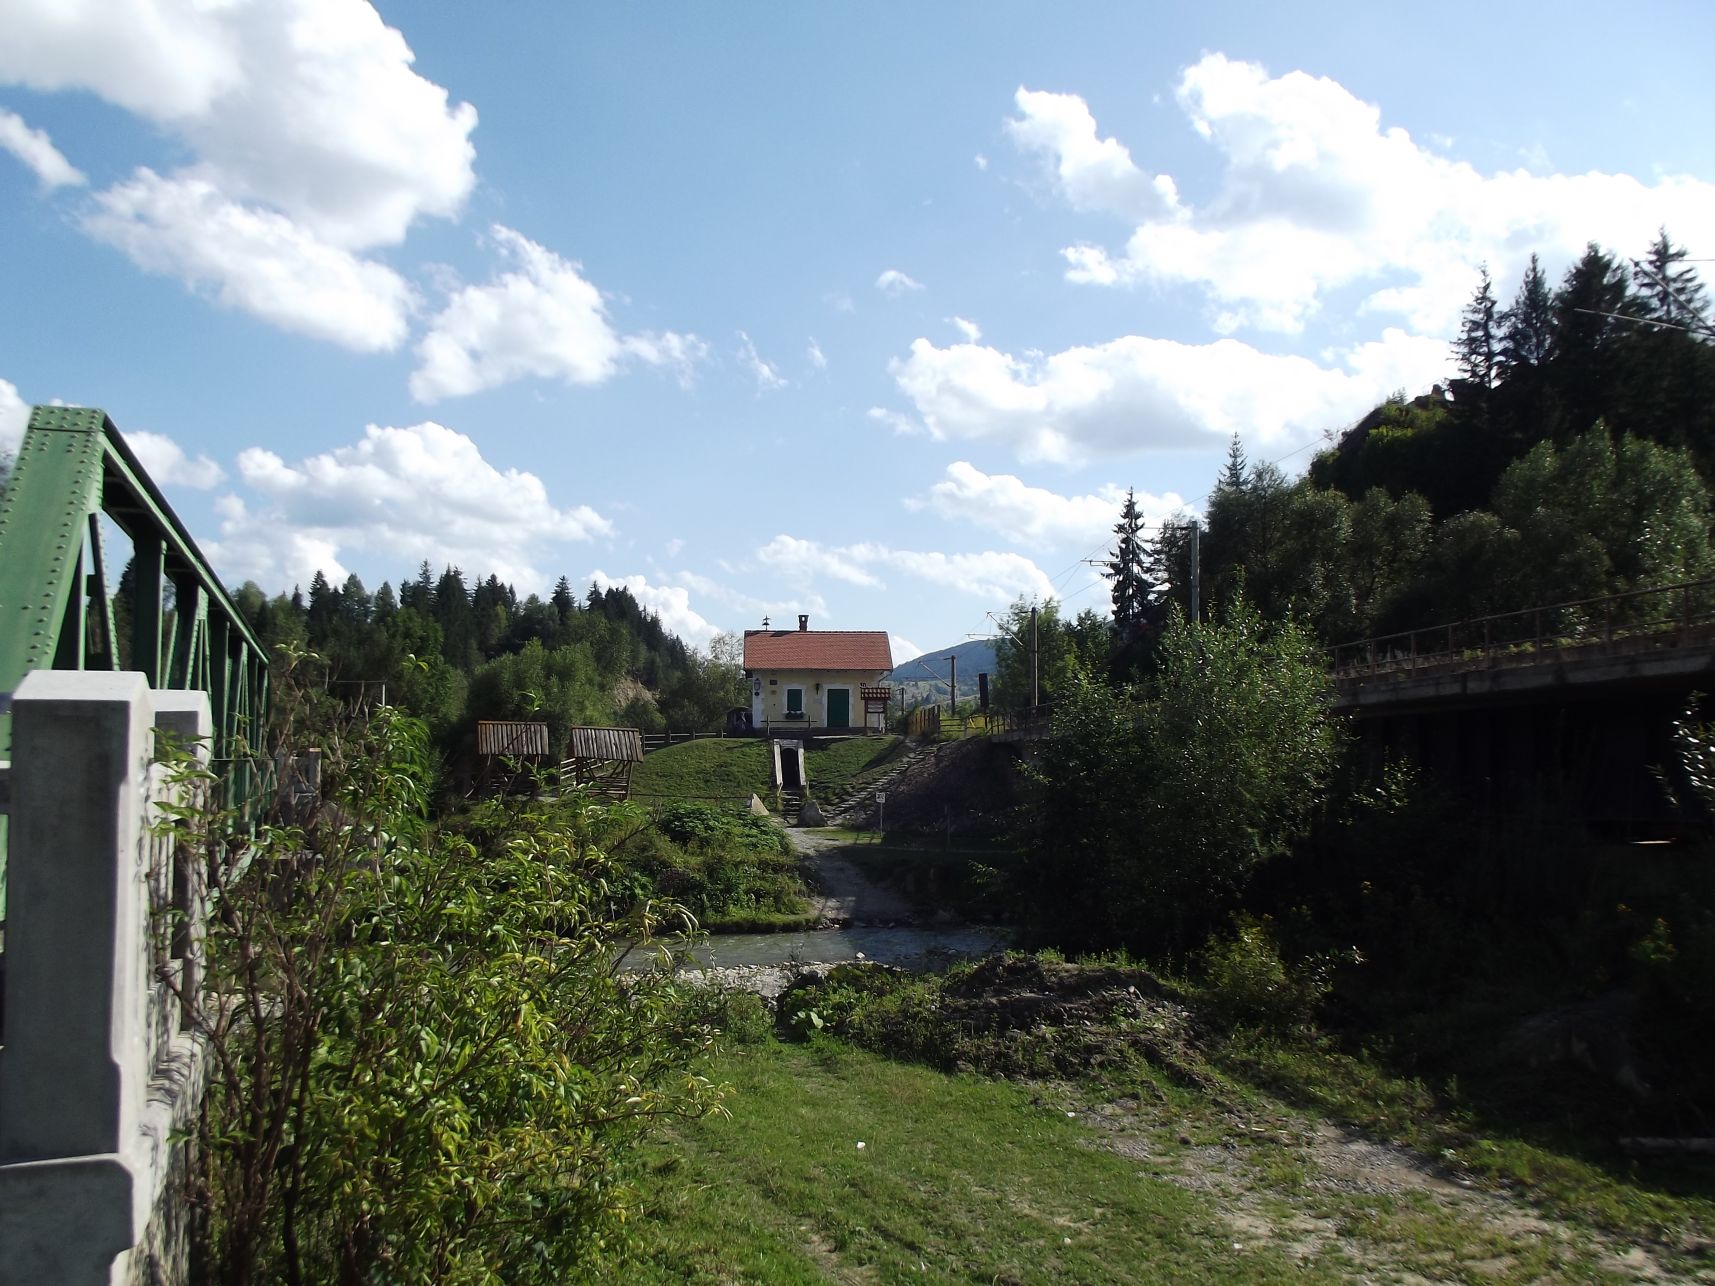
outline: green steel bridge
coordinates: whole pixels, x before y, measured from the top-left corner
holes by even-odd
[[[0,767],[11,758],[11,696],[27,673],[34,669],[115,670],[140,670],[154,688],[204,691],[209,696],[215,733],[211,756],[223,783],[225,806],[241,808],[257,795],[266,766],[257,758],[270,696],[267,654],[188,533],[106,414],[98,408],[36,406],[0,502]],[[121,605],[130,619],[124,659],[115,611],[117,589],[103,547],[104,519],[130,541],[132,566]],[[6,777],[0,773],[0,923],[4,915],[4,882]]]

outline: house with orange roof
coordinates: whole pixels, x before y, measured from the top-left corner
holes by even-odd
[[[743,639],[743,669],[751,688],[751,724],[758,731],[792,728],[884,731],[888,693],[884,679],[893,666],[889,637],[885,631],[812,631],[804,614],[799,616],[797,630],[746,630]]]

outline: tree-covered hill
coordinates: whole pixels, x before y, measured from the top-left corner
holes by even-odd
[[[330,702],[386,699],[427,720],[444,749],[457,752],[478,719],[530,719],[548,722],[552,746],[563,746],[567,728],[582,724],[618,724],[656,731],[666,728],[697,730],[717,728],[727,708],[746,703],[737,640],[719,635],[705,652],[689,647],[623,587],[590,587],[581,599],[562,576],[548,600],[532,594],[523,598],[492,574],[468,584],[459,568],[447,567],[438,576],[423,562],[414,578],[370,592],[354,574],[336,588],[317,572],[306,595],[298,589],[271,599],[255,583],[246,583],[233,597],[268,647],[283,646],[316,654]]]
[[[1704,288],[1685,251],[1662,232],[1644,259],[1626,263],[1592,243],[1553,291],[1534,258],[1510,305],[1499,307],[1483,272],[1450,357],[1449,382],[1414,400],[1397,394],[1365,416],[1293,482],[1271,464],[1248,465],[1238,447],[1210,496],[1201,538],[1202,600],[1206,610],[1242,594],[1270,619],[1295,618],[1331,643],[1477,616],[1715,576],[1711,479],[1715,477],[1715,345]],[[1151,573],[1167,598],[1189,605],[1189,519],[1167,522],[1152,548]]]
[[[956,657],[958,694],[961,701],[977,698],[979,686],[978,674],[987,672],[993,677],[996,673],[995,646],[991,639],[972,639],[951,646],[929,650],[913,660],[899,664],[887,675],[887,682],[897,689],[905,689],[907,706],[946,701],[948,696],[947,685],[952,667],[946,658]]]

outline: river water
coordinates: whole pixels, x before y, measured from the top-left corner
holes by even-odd
[[[691,964],[707,969],[794,965],[800,963],[832,964],[863,958],[904,967],[920,967],[940,958],[981,956],[1006,947],[1011,935],[1004,928],[989,926],[929,927],[876,927],[854,926],[785,933],[716,935],[705,938],[690,950]],[[625,969],[648,968],[652,963],[650,953],[635,950],[625,963]],[[668,942],[677,951],[680,943]]]

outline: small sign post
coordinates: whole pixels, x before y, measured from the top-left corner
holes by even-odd
[[[885,833],[885,804],[887,797],[887,793],[883,791],[877,791],[876,798],[878,805],[878,832]]]

